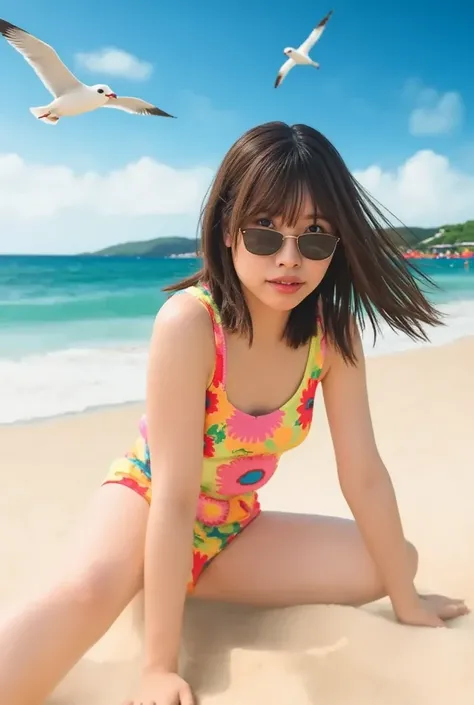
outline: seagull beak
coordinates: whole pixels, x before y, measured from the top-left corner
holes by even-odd
[[[116,99],[117,97],[118,96],[114,93],[108,93],[110,94],[106,94],[107,99],[108,98],[112,98]]]

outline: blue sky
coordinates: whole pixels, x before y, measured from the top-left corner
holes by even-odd
[[[291,3],[292,15],[283,0],[241,0],[228,2],[185,0],[157,4],[146,0],[110,0],[61,3],[51,0],[2,0],[1,16],[53,45],[64,62],[86,83],[106,82],[119,94],[142,96],[176,116],[177,120],[134,116],[118,111],[101,110],[47,126],[34,119],[27,108],[48,103],[51,97],[23,58],[3,40],[0,44],[0,78],[5,92],[0,107],[0,156],[17,155],[22,165],[7,159],[0,166],[0,207],[10,235],[0,234],[0,251],[71,252],[121,241],[170,234],[194,235],[197,199],[228,147],[244,130],[270,119],[309,123],[331,139],[355,175],[406,222],[435,226],[446,220],[474,218],[474,93],[470,61],[474,7],[468,0],[437,4],[419,0],[401,0],[392,6],[375,0],[320,2],[301,0]],[[196,183],[196,199],[182,206],[153,205],[153,192],[144,206],[124,212],[112,206],[114,181],[109,172],[116,170],[126,180],[128,165],[138,163],[138,168],[152,168],[157,200],[164,199],[160,186],[165,175],[153,171],[155,163],[171,168],[177,192]],[[310,53],[322,68],[296,67],[277,90],[272,87],[286,46],[297,46],[330,8],[335,11],[321,40]],[[113,46],[142,62],[130,76],[91,72],[76,58],[79,53],[96,53]],[[99,202],[74,190],[86,172],[96,172]],[[68,180],[47,170],[59,166],[68,168]],[[44,197],[49,205],[42,207],[33,204]]]

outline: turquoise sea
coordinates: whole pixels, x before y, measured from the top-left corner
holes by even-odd
[[[162,259],[31,256],[0,256],[0,423],[46,417],[100,406],[144,399],[147,347],[154,316],[166,297],[160,288],[195,271],[199,265],[198,259]],[[429,260],[417,263],[441,288],[429,295],[448,315],[448,326],[431,331],[431,344],[440,344],[474,333],[474,261],[470,261],[470,270],[465,270],[463,261]],[[369,330],[364,339],[367,355],[384,354],[422,345],[385,329],[384,334],[373,349]]]

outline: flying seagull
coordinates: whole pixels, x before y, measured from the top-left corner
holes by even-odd
[[[289,57],[285,63],[281,67],[277,75],[274,86],[276,88],[278,87],[292,68],[296,65],[310,65],[319,68],[319,64],[309,57],[309,53],[315,44],[320,38],[334,10],[330,10],[327,14],[312,31],[305,41],[296,49],[291,47],[284,48],[283,53]]]
[[[26,31],[0,18],[0,32],[5,38],[24,58],[30,65],[54,98],[48,105],[30,108],[30,112],[37,118],[49,124],[56,124],[61,117],[71,117],[103,107],[120,109],[133,114],[174,117],[150,103],[139,98],[118,96],[107,84],[86,85],[78,80],[63,63],[54,49],[47,44]]]

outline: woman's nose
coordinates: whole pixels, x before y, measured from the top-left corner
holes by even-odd
[[[297,238],[292,236],[287,236],[283,241],[282,246],[276,255],[277,265],[289,268],[297,267],[301,265],[301,255],[298,248],[297,242]]]

